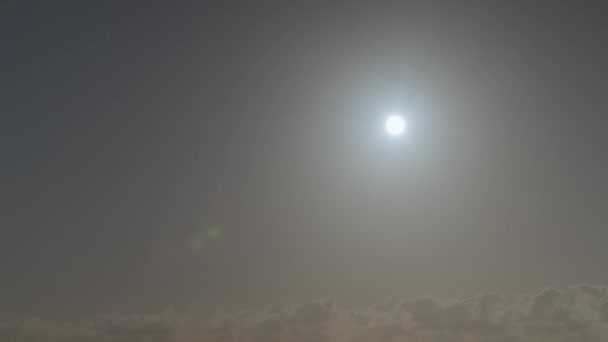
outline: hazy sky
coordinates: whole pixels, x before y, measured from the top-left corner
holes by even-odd
[[[529,293],[549,285],[563,288],[574,283],[608,284],[608,141],[606,108],[608,104],[608,6],[596,1],[445,1],[167,1],[163,4],[131,1],[6,1],[0,6],[1,133],[0,320],[34,316],[60,320],[111,312],[147,312],[197,304],[205,310],[259,306],[267,303],[333,297],[344,306],[368,305],[394,294],[411,298],[428,292],[447,297],[470,291],[494,291],[507,294]],[[383,119],[392,110],[402,110],[410,125],[408,135],[394,140],[383,133]]]

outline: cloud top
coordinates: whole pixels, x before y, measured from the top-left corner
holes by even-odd
[[[369,308],[355,309],[342,309],[331,299],[292,304],[274,304],[259,308],[232,313],[219,313],[212,315],[197,312],[168,310],[157,314],[122,315],[101,316],[91,320],[78,322],[51,322],[34,318],[0,323],[0,340],[15,342],[395,342],[591,342],[608,341],[608,287],[582,284],[563,289],[545,288],[530,294],[509,297],[494,293],[469,293],[453,298],[442,299],[429,295],[408,299],[392,297]]]

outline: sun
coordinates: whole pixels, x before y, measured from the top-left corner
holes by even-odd
[[[401,115],[397,114],[392,114],[385,120],[385,129],[388,134],[392,136],[399,136],[403,134],[407,128],[407,123]]]

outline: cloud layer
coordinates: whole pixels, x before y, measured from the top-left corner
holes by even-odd
[[[101,316],[88,321],[57,323],[34,318],[0,323],[0,340],[14,342],[394,342],[593,342],[608,341],[608,286],[575,285],[563,290],[552,288],[541,289],[531,294],[508,297],[493,293],[471,293],[448,299],[440,299],[430,295],[407,299],[392,297],[369,308],[354,310],[341,309],[330,299],[294,304],[274,304],[267,307],[231,313],[203,314],[195,310],[183,311],[170,310],[155,314]]]

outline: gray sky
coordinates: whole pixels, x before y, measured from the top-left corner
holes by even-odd
[[[207,310],[255,306],[273,302],[331,297],[348,306],[372,304],[390,295],[413,296],[428,292],[450,297],[467,291],[530,292],[539,287],[608,283],[607,212],[608,206],[607,101],[608,74],[607,7],[599,2],[508,1],[330,2],[167,2],[163,5],[116,1],[7,2],[0,9],[2,139],[0,245],[0,319],[35,316],[61,319],[116,311],[143,312],[196,303]],[[382,131],[383,119],[391,110],[402,110],[411,125],[407,136],[392,140]]]

